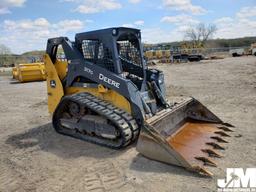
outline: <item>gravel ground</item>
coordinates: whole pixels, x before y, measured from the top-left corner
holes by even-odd
[[[226,167],[256,167],[256,146],[255,142],[256,134],[256,57],[248,56],[248,57],[230,58],[194,63],[166,65],[156,66],[164,71],[168,96],[192,96],[198,99],[223,120],[236,126],[235,130],[225,152],[225,158],[217,159],[218,167],[209,169],[216,175],[212,178],[204,178],[180,168],[148,160],[136,152],[134,145],[120,151],[111,150],[92,144],[57,134],[52,128],[51,119],[47,111],[46,82],[39,82],[20,84],[13,81],[7,76],[0,76],[0,185],[0,192],[21,191],[61,191],[65,192],[76,191],[152,191],[173,191],[178,192],[191,191],[217,191],[217,178],[225,178]]]

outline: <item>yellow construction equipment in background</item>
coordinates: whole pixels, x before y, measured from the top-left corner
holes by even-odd
[[[42,81],[46,80],[45,66],[44,63],[40,62],[36,63],[31,63],[23,64],[19,64],[15,67],[14,67],[12,71],[13,77],[13,79],[15,79],[19,81],[20,82],[29,82],[38,81]]]
[[[170,60],[171,55],[170,50],[149,50],[144,52],[144,56],[146,57],[147,61],[158,60],[162,63],[166,63],[171,61]]]
[[[17,67],[13,67],[12,69],[12,73],[13,79],[17,79],[18,77]]]

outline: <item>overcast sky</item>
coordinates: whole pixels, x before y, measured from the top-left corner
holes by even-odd
[[[138,28],[142,30],[142,35],[143,41],[148,43],[167,42],[183,40],[185,30],[190,26],[196,25],[201,22],[206,23],[215,23],[218,29],[215,38],[231,38],[249,36],[256,36],[256,0],[158,0],[62,0],[0,0],[0,44],[5,44],[11,49],[13,53],[21,53],[27,51],[42,49],[46,47],[47,37],[66,36],[73,40],[75,33],[97,29],[116,26],[122,26]]]

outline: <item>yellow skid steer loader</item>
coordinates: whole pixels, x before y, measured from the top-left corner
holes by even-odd
[[[177,165],[210,177],[212,174],[204,166],[217,166],[211,157],[222,157],[218,150],[224,150],[223,143],[227,143],[225,137],[229,137],[228,132],[232,131],[230,124],[225,123],[194,98],[181,99],[171,102],[166,100],[164,76],[160,70],[147,68],[143,56],[140,31],[136,29],[122,28],[111,28],[76,34],[75,41],[71,41],[66,37],[48,39],[45,60],[46,71],[47,75],[48,103],[49,111],[53,114],[52,121],[55,130],[59,133],[115,149],[119,149],[127,146],[137,140],[137,150],[148,158],[170,164]],[[58,60],[58,47],[65,52],[65,60]]]

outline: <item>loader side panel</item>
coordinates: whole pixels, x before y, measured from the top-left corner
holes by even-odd
[[[47,59],[44,61],[50,64],[47,64],[47,74],[49,74],[47,80],[48,98],[48,107],[50,112],[53,113],[56,107],[63,95],[70,95],[72,94],[84,92],[89,93],[103,100],[107,101],[128,113],[131,113],[131,107],[129,102],[126,98],[115,91],[110,89],[104,88],[104,86],[100,85],[99,86],[94,88],[86,87],[68,87],[64,88],[61,81],[66,77],[67,73],[67,68],[68,64],[67,61],[61,61],[57,59],[56,60],[54,64],[53,64],[51,60],[49,61],[48,62]],[[51,81],[56,81],[57,83],[56,79],[62,84],[57,88],[57,84],[55,88],[51,87]],[[59,87],[61,87],[62,90],[59,90]],[[51,68],[53,67],[54,69]],[[51,76],[49,75],[52,74]]]
[[[46,54],[44,57],[45,66],[46,70],[47,78],[47,85],[48,103],[48,109],[50,113],[53,113],[55,110],[61,99],[64,94],[62,83],[58,74],[58,72],[51,60],[49,56],[49,55]]]

